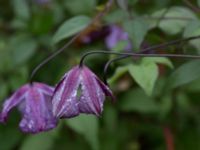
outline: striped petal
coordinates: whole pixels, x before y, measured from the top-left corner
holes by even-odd
[[[53,97],[52,104],[53,102],[53,113],[55,117],[59,118],[63,118],[67,117],[68,118],[76,116],[79,114],[78,104],[77,95],[78,90],[80,83],[80,70],[78,66],[73,68],[63,77],[63,78],[56,87]]]
[[[56,127],[57,123],[57,120],[53,117],[52,110],[51,111],[52,107],[51,98],[53,94],[53,92],[52,88],[47,86],[47,85],[39,83],[33,83],[35,84],[31,87],[30,88],[26,95],[25,100],[26,98],[25,105],[23,102],[19,107],[23,115],[23,118],[20,123],[20,127],[23,132],[33,133],[37,133],[42,131],[46,131]]]
[[[105,99],[105,95],[104,92],[101,87],[98,83],[94,75],[88,68],[84,66],[82,69],[81,76],[82,74],[81,88],[82,86],[82,93],[79,104],[79,108],[81,113],[95,114],[95,115],[99,116],[101,113],[103,109],[103,103]]]
[[[0,122],[6,122],[8,115],[8,114],[12,108],[13,108],[18,105],[18,104],[22,102],[22,101],[25,97],[25,95],[29,87],[27,86],[29,85],[25,85],[23,86],[14,93],[10,98],[5,101],[3,105],[3,109],[0,115]]]

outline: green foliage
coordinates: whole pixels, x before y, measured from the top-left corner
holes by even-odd
[[[20,133],[18,127],[21,117],[17,110],[13,110],[10,114],[6,125],[0,124],[0,150],[64,150],[68,149],[95,150],[128,150],[151,149],[156,150],[167,149],[165,138],[172,140],[170,136],[174,139],[174,149],[181,150],[195,150],[199,149],[200,133],[200,103],[199,99],[200,95],[200,60],[191,60],[178,58],[174,59],[155,57],[150,58],[128,57],[130,58],[115,62],[108,69],[109,84],[117,100],[114,104],[105,101],[102,116],[98,117],[90,115],[83,115],[73,118],[60,120],[57,128],[49,132],[33,135]],[[107,30],[102,32],[102,27],[114,25],[119,27],[128,34],[130,40],[123,40],[117,44],[112,50],[126,52],[124,49],[129,41],[132,46],[132,52],[140,52],[140,49],[173,40],[193,36],[200,35],[200,17],[196,10],[200,8],[200,0],[190,1],[195,7],[195,10],[180,0],[175,1],[171,0],[117,0],[101,19],[99,19],[85,31],[86,27],[91,21],[105,6],[104,1],[96,0],[51,0],[47,3],[37,3],[38,0],[0,0],[0,104],[22,85],[28,82],[32,70],[36,66],[43,60],[53,52],[64,45],[71,37],[84,30],[80,37],[75,41],[60,55],[56,57],[38,71],[33,80],[40,81],[52,85],[56,85],[62,75],[79,62],[81,55],[89,50],[106,50],[105,37],[109,33]],[[186,42],[157,50],[148,51],[148,53],[161,53],[186,54],[200,55],[200,38],[192,41]],[[90,59],[86,59],[85,62],[101,79],[103,76],[103,67],[108,59],[116,58],[115,56],[109,57],[102,55],[91,56]],[[166,134],[163,129],[166,127],[170,129],[171,133]],[[87,37],[91,35],[92,43]]]
[[[168,67],[173,68],[173,66],[169,59],[165,58],[144,58],[138,63],[133,63],[126,66],[120,67],[118,67],[113,77],[109,79],[109,83],[113,83],[124,74],[127,72],[131,73],[130,74],[137,83],[143,88],[147,95],[151,95],[153,91],[154,87],[155,84],[159,74],[159,71],[157,66],[156,63],[163,64],[167,65]]]
[[[69,11],[74,15],[80,14],[91,13],[95,10],[96,4],[97,3],[96,0],[75,0],[71,1],[65,1],[65,5],[68,11]],[[75,8],[77,9],[74,9]]]
[[[96,117],[95,116],[87,115],[81,115],[75,118],[73,118],[67,121],[67,125],[69,126],[75,131],[80,134],[82,134],[89,143],[91,145],[92,149],[97,150],[99,150],[98,135],[98,121]]]
[[[131,39],[135,50],[133,51],[139,51],[139,49],[143,40],[144,40],[144,38],[147,33],[149,28],[147,22],[144,20],[140,18],[136,18],[136,19],[130,21],[130,20],[124,22],[123,26],[124,26],[125,31],[127,31],[130,36]]]
[[[12,2],[13,8],[15,15],[17,18],[25,21],[29,19],[30,17],[30,13],[28,4],[26,0],[13,0]]]
[[[148,63],[147,63],[143,61],[143,62],[140,63],[142,64],[130,64],[129,67],[129,71],[131,75],[135,80],[145,91],[148,95],[151,95],[152,92],[157,78],[158,78],[158,70],[156,64],[152,62]]]
[[[191,21],[192,20],[196,20],[197,18],[195,14],[189,9],[184,7],[176,6],[174,6],[168,9],[165,9],[157,11],[158,12],[153,13],[152,17],[170,18],[168,19],[161,19],[159,23],[158,22],[158,27],[163,30],[166,34],[177,34],[181,32]]]
[[[129,91],[125,93],[127,94],[121,95],[123,96],[119,98],[123,100],[120,104],[120,108],[125,111],[130,111],[142,113],[154,113],[158,111],[158,106],[153,99],[147,96],[142,90],[138,89],[132,89]]]
[[[32,39],[30,37],[24,36],[16,36],[16,37],[10,40],[10,44],[11,56],[13,63],[13,64],[18,65],[22,64],[26,62],[28,60],[33,56],[35,52],[37,47],[37,43]]]
[[[55,132],[53,135],[52,130],[51,132],[43,133],[35,135],[31,135],[27,137],[20,149],[21,150],[36,150],[34,149],[41,150],[47,150],[51,149],[52,145],[53,147],[54,138],[55,138],[54,136]],[[34,144],[34,148],[33,146]]]
[[[90,22],[90,18],[89,18],[85,16],[77,16],[73,18],[72,18],[69,20],[68,20],[62,24],[60,28],[58,29],[53,38],[53,42],[55,43],[59,42],[59,41],[69,37],[79,32],[85,28]]]
[[[191,21],[188,25],[188,27],[187,25],[184,31],[184,37],[186,37],[195,36],[200,34],[200,21],[198,20],[194,20],[196,21]],[[191,41],[190,40],[190,44],[194,46],[195,47],[197,48],[195,49],[199,49],[200,47],[200,43],[199,45],[200,41],[199,39]]]
[[[184,84],[190,83],[190,82],[199,78],[200,76],[200,70],[198,66],[200,65],[200,61],[198,60],[194,60],[196,61],[187,62],[189,63],[184,64],[178,68],[175,72],[174,71],[168,79],[168,88],[175,88],[180,86]]]

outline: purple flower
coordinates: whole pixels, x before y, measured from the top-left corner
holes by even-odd
[[[23,86],[19,89],[9,98],[4,102],[3,109],[0,115],[0,122],[6,122],[8,115],[8,114],[13,107],[18,106],[18,108],[23,116],[23,117],[19,125],[20,129],[24,132],[31,133],[37,133],[42,131],[46,131],[56,127],[57,123],[57,118],[56,120],[54,116],[53,118],[52,109],[52,102],[51,100],[53,93],[54,88],[42,83],[38,83],[34,82],[31,86],[31,84],[27,84]]]
[[[100,115],[103,109],[103,105],[105,98],[105,96],[109,96],[113,98],[114,100],[111,90],[104,83],[100,81],[96,75],[88,68],[85,66],[81,67],[77,66],[73,67],[68,73],[66,73],[62,79],[58,84],[56,88],[54,93],[52,102],[53,104],[53,114],[58,118],[68,118],[76,116],[80,114],[81,113]]]
[[[111,49],[115,48],[119,42],[123,41],[127,42],[127,45],[125,47],[126,50],[130,50],[132,48],[131,43],[129,40],[128,33],[124,31],[123,30],[123,29],[116,25],[111,25],[113,26],[110,26],[111,31],[109,35],[106,37],[105,42],[108,48]]]

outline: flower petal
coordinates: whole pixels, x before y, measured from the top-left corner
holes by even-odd
[[[25,95],[29,87],[28,85],[25,85],[23,86],[13,94],[10,98],[5,101],[3,105],[3,109],[0,115],[0,122],[6,122],[8,114],[12,108],[19,104],[25,97]]]
[[[42,83],[34,82],[34,86],[39,89],[44,93],[48,95],[52,96],[53,90],[54,92],[54,87],[47,85]]]
[[[88,68],[84,66],[81,73],[82,75],[82,79],[81,83],[82,93],[79,104],[79,109],[81,113],[85,113],[94,114],[98,116],[100,115],[103,109],[103,103],[105,99],[105,95],[102,89],[99,85],[96,79],[93,74]]]
[[[80,84],[80,70],[78,66],[76,66],[69,71],[59,83],[56,87],[53,97],[52,104],[53,102],[53,114],[58,118],[70,117],[77,116],[79,113],[77,96],[77,92]]]
[[[116,100],[116,99],[109,87],[106,85],[94,74],[95,77],[98,83],[102,89],[105,95],[111,97],[112,101],[115,102]]]
[[[47,94],[43,92],[43,89],[41,89],[34,85],[35,86],[31,87],[26,95],[26,100],[24,105],[24,103],[20,104],[20,109],[23,114],[23,118],[20,123],[20,127],[23,132],[33,133],[37,133],[42,131],[46,131],[56,127],[57,123],[57,118],[56,120],[54,116],[53,118],[52,109],[51,96],[52,94],[53,96],[53,91],[52,91],[51,95],[45,95]]]

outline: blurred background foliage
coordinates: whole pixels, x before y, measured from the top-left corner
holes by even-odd
[[[64,150],[68,149],[73,150],[89,150],[161,150],[165,149],[170,150],[196,150],[200,149],[200,60],[196,60],[157,58],[131,59],[115,62],[110,66],[108,74],[110,85],[117,99],[116,103],[112,104],[108,101],[105,102],[103,114],[100,118],[88,115],[82,115],[75,118],[62,120],[57,128],[49,132],[33,135],[24,134],[19,131],[18,126],[20,115],[17,111],[13,111],[10,115],[9,122],[5,125],[0,125],[0,150]],[[27,82],[34,67],[47,57],[47,56],[61,47],[75,34],[79,32],[87,26],[90,21],[98,12],[104,8],[105,0],[0,0],[0,99],[1,103],[15,90]],[[142,48],[180,38],[192,36],[196,35],[200,35],[200,0],[116,0],[106,15],[100,20],[98,20],[90,27],[71,45],[62,53],[45,65],[36,75],[34,79],[51,85],[55,85],[66,71],[73,66],[77,64],[80,59],[81,54],[90,50],[109,50],[105,40],[111,34],[111,30],[113,25],[117,26],[128,35],[128,40],[119,40],[112,49],[118,51],[124,51],[128,42],[130,42],[132,51],[137,52]],[[172,53],[196,54],[200,54],[200,40],[189,41],[178,45],[152,52],[161,53],[165,50]],[[94,55],[87,58],[86,63],[100,78],[103,74],[103,68],[106,62],[115,56]],[[108,26],[109,30],[105,30]]]

